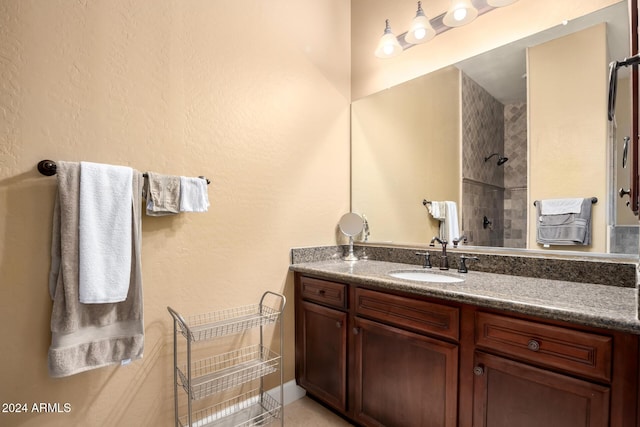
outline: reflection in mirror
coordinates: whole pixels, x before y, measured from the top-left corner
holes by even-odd
[[[638,254],[637,221],[614,196],[613,188],[624,186],[625,172],[621,172],[622,145],[629,128],[628,113],[624,114],[628,83],[620,76],[615,127],[608,129],[606,89],[608,61],[628,55],[628,14],[626,2],[621,2],[584,17],[355,101],[352,105],[352,210],[366,215],[374,230],[369,240],[376,243],[421,244],[438,234],[438,224],[421,205],[422,200],[452,200],[458,203],[461,220],[460,229],[467,237],[469,245],[537,249],[532,204],[535,199],[570,197],[597,197],[600,201],[593,217],[594,243],[587,251]],[[483,227],[483,217],[491,221],[492,227]],[[617,236],[635,234],[622,242]],[[550,247],[566,251],[568,247]]]

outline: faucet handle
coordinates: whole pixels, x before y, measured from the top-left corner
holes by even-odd
[[[466,260],[479,260],[479,258],[475,256],[469,256],[461,255],[460,258],[460,262],[458,270],[459,273],[467,273],[468,269],[466,265]]]
[[[452,240],[453,241],[453,247],[456,248],[457,248],[459,243],[461,242],[465,244],[467,243],[467,237],[464,235]]]
[[[430,260],[430,253],[427,251],[423,252],[416,252],[415,255],[419,256],[423,256],[425,257],[423,265],[423,268],[432,268],[432,266]]]

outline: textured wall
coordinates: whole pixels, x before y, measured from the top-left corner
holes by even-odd
[[[339,217],[349,209],[350,4],[341,0],[268,1],[245,0],[193,1],[148,0],[44,1],[4,0],[0,2],[0,282],[0,317],[4,347],[0,357],[0,402],[69,402],[73,410],[67,414],[0,414],[0,426],[173,426],[171,321],[166,305],[190,314],[257,302],[263,290],[283,291],[291,299],[286,316],[286,380],[293,379],[293,281],[288,269],[290,247],[335,243],[334,230]],[[51,303],[47,288],[55,178],[41,176],[34,167],[42,158],[120,164],[169,174],[209,176],[211,207],[209,213],[143,219],[143,263],[146,346],[144,359],[125,367],[109,367],[61,379],[50,379],[46,373]]]

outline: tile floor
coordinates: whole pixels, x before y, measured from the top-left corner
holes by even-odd
[[[299,426],[310,427],[327,427],[331,426],[344,427],[353,426],[351,424],[313,400],[307,397],[303,397],[285,406],[284,411],[284,425],[287,427]]]

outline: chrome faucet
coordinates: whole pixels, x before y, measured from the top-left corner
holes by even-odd
[[[463,235],[453,240],[453,247],[456,248],[457,248],[459,243],[461,242],[465,244],[467,243],[467,239],[466,235]]]
[[[429,246],[434,247],[435,247],[434,241],[435,242],[437,242],[441,244],[442,248],[442,253],[440,259],[440,265],[439,269],[442,270],[449,270],[448,256],[446,251],[446,247],[448,242],[446,240],[442,240],[436,236],[431,241],[429,245]]]

